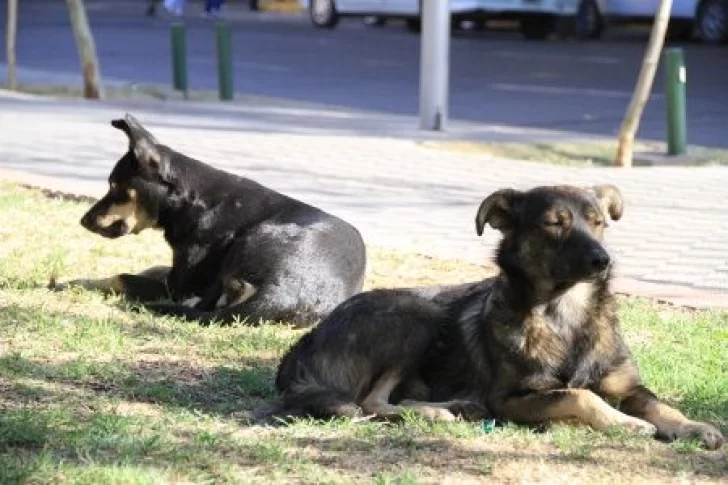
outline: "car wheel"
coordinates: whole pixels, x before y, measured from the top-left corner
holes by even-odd
[[[315,26],[325,28],[333,28],[338,24],[339,16],[335,4],[335,0],[311,0],[310,7],[310,18]]]
[[[723,43],[728,41],[728,0],[704,0],[700,6],[697,17],[698,30],[703,41],[709,43]]]
[[[407,19],[406,20],[406,26],[409,31],[413,33],[420,33],[422,28],[422,24],[420,18],[409,18]]]
[[[486,20],[482,19],[476,19],[472,21],[473,25],[472,26],[472,30],[478,31],[482,31],[486,30]]]
[[[582,0],[575,15],[574,30],[574,34],[577,39],[587,40],[588,39],[596,39],[601,36],[603,28],[603,21],[601,13],[595,0]]]
[[[547,15],[539,15],[525,18],[520,21],[520,28],[521,32],[526,39],[533,40],[544,40],[555,31],[555,20],[553,16]]]
[[[408,18],[405,20],[407,29],[413,33],[420,33],[422,29],[422,1],[420,0],[418,3],[418,17]]]

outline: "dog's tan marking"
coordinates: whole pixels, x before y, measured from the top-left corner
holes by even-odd
[[[716,449],[723,445],[724,439],[720,431],[709,424],[691,420],[676,409],[668,405],[657,400],[651,400],[645,405],[643,418],[647,421],[655,425],[660,433],[671,438],[696,438],[702,440],[707,449]]]
[[[399,416],[406,410],[411,410],[425,418],[433,420],[452,421],[456,419],[454,415],[447,409],[448,405],[456,404],[457,401],[442,403],[434,403],[415,401],[404,401],[399,405],[393,405],[389,403],[390,396],[395,387],[400,383],[401,379],[398,371],[392,371],[382,376],[376,383],[370,393],[361,403],[361,407],[365,414],[373,414],[382,417],[388,417],[390,418]]]
[[[614,426],[623,426],[638,433],[652,435],[656,432],[656,427],[644,420],[630,416],[614,408],[590,390],[580,389],[570,389],[565,391],[562,398],[544,410],[548,418],[553,420],[576,419],[597,429],[602,430]]]
[[[628,391],[619,405],[624,411],[647,421],[656,426],[659,434],[669,439],[684,438],[696,438],[702,441],[703,445],[709,449],[716,449],[722,446],[724,439],[720,431],[710,424],[691,420],[676,409],[660,401],[647,389],[642,386],[638,386]]]
[[[257,292],[257,288],[246,281],[232,280],[226,284],[221,295],[216,304],[216,308],[220,308],[240,304],[252,298]]]
[[[361,403],[361,407],[366,414],[375,414],[381,416],[394,416],[399,414],[399,408],[389,403],[389,399],[392,392],[399,383],[401,379],[398,371],[390,371],[382,376],[375,384],[372,390],[364,399]]]
[[[599,384],[599,393],[609,397],[613,397],[618,399],[626,395],[637,386],[642,383],[634,363],[630,361],[626,361],[603,378]]]
[[[107,228],[120,220],[124,222],[130,233],[137,234],[143,230],[154,226],[156,223],[144,209],[142,204],[138,203],[138,195],[135,189],[128,189],[129,201],[123,204],[112,204],[104,215],[99,216],[96,221],[97,225],[102,228]]]

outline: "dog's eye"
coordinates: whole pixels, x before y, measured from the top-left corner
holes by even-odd
[[[555,228],[562,227],[563,225],[563,221],[561,220],[543,220],[543,225],[548,228]]]
[[[594,225],[597,227],[604,227],[604,228],[608,227],[608,225],[605,220],[601,219],[594,221]]]

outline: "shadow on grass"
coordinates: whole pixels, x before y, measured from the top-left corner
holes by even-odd
[[[105,467],[125,468],[162,470],[196,481],[237,482],[242,469],[253,476],[288,477],[298,481],[323,483],[332,479],[369,479],[378,474],[398,474],[412,470],[442,477],[455,474],[476,477],[490,476],[504,463],[518,464],[517,471],[544,473],[549,477],[559,473],[559,465],[581,466],[631,475],[622,461],[630,459],[629,455],[645,453],[637,443],[618,450],[596,444],[579,451],[545,451],[543,446],[519,447],[497,435],[461,442],[401,425],[388,427],[360,437],[348,435],[347,431],[327,430],[301,437],[295,428],[290,432],[260,428],[241,436],[234,432],[207,430],[161,421],[147,421],[139,417],[97,412],[89,413],[23,409],[7,412],[0,416],[0,483],[23,483],[30,478],[43,483],[62,466],[70,478],[75,473],[103,472]],[[663,448],[649,456],[649,466],[675,472],[688,472],[693,476],[721,478],[727,469],[720,459],[705,455],[679,456]]]
[[[78,390],[97,396],[113,397],[129,401],[156,404],[169,408],[183,408],[191,411],[222,416],[231,416],[248,421],[253,419],[253,412],[267,400],[275,397],[274,381],[277,362],[272,359],[239,359],[234,367],[220,365],[210,368],[197,366],[184,362],[153,361],[126,363],[93,362],[82,359],[76,359],[56,364],[27,359],[15,354],[0,358],[0,373],[9,378],[20,378],[40,380],[50,385],[72,386]],[[18,396],[29,396],[31,402],[41,398],[44,391],[25,384]]]

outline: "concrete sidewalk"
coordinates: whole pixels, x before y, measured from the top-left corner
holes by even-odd
[[[728,307],[728,195],[728,167],[659,167],[624,170],[601,168],[574,168],[492,159],[480,154],[466,154],[430,148],[419,142],[424,139],[481,139],[509,137],[509,131],[502,127],[456,122],[448,135],[429,135],[416,131],[416,118],[347,111],[306,105],[280,104],[264,99],[228,104],[136,101],[132,102],[98,103],[8,95],[0,95],[0,177],[88,195],[103,194],[109,169],[127,147],[123,135],[109,126],[109,120],[129,110],[148,125],[161,142],[224,169],[249,177],[348,219],[361,229],[368,243],[400,250],[482,263],[490,259],[499,234],[489,229],[481,240],[475,236],[474,215],[480,200],[492,191],[504,187],[526,188],[549,183],[591,184],[614,183],[622,189],[626,202],[624,219],[611,224],[607,240],[618,260],[618,290],[691,306]],[[563,133],[510,129],[515,140],[567,136]]]

